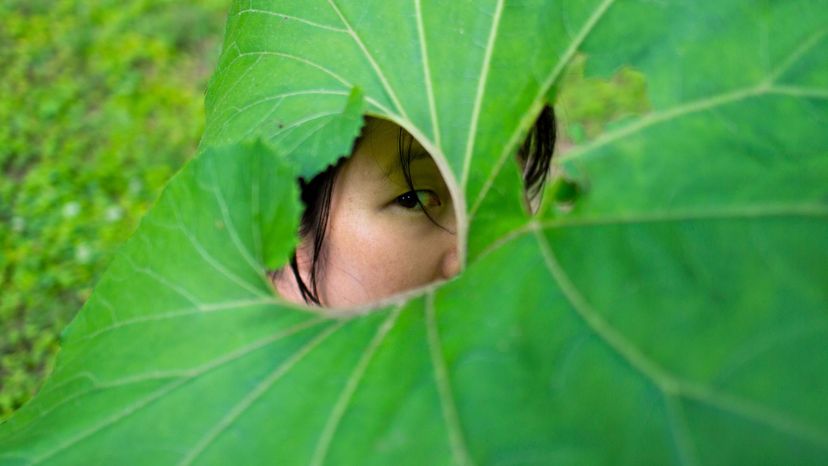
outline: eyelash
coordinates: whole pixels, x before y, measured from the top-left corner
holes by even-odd
[[[411,210],[416,209],[420,209],[423,207],[430,208],[442,206],[442,204],[438,196],[434,191],[428,190],[416,190],[412,191],[409,191],[399,196],[395,199],[395,203],[401,208]],[[424,195],[429,196],[429,199],[423,199]],[[419,197],[419,203],[417,200]]]

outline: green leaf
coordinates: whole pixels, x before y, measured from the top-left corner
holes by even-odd
[[[37,397],[0,428],[0,461],[9,464],[252,464],[814,464],[828,463],[828,286],[828,59],[828,6],[825,1],[760,2],[743,0],[645,2],[640,0],[407,2],[322,0],[297,2],[243,0],[231,9],[223,57],[207,96],[208,120],[201,155],[174,179],[70,327],[54,373]],[[418,138],[437,160],[459,205],[459,234],[467,268],[459,277],[369,311],[315,313],[287,305],[274,296],[263,270],[284,263],[293,245],[299,213],[294,177],[316,171],[346,153],[359,125],[360,101],[368,114],[392,119]],[[525,213],[513,153],[570,62],[585,53],[589,77],[627,67],[645,75],[652,111],[608,124],[604,133],[559,155],[557,173],[537,217]],[[258,136],[277,149],[242,144]]]

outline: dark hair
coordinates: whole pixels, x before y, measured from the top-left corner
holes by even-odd
[[[302,278],[299,271],[296,252],[291,256],[290,267],[304,301],[309,304],[322,305],[318,293],[319,260],[326,253],[323,248],[329,215],[333,188],[338,171],[346,159],[343,158],[310,180],[299,179],[302,203],[306,206],[300,222],[300,237],[313,239],[311,255],[311,265],[309,278],[310,286]],[[547,105],[542,110],[524,142],[518,149],[517,157],[522,169],[525,192],[528,199],[539,199],[548,176],[556,140],[556,120],[553,108]],[[400,129],[398,143],[400,163],[406,182],[411,190],[415,190],[410,172],[411,152],[413,138],[404,129]],[[354,149],[361,143],[364,133],[353,142]],[[442,228],[431,216],[424,207],[423,211],[434,224]],[[274,278],[280,271],[269,271],[270,278]],[[418,197],[417,202],[423,207]]]

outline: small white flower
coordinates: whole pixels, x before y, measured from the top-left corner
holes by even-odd
[[[75,257],[78,262],[82,264],[86,264],[90,262],[91,257],[92,253],[91,249],[85,244],[81,244],[76,247],[75,252]]]
[[[22,217],[18,216],[14,216],[11,221],[11,225],[12,231],[16,232],[18,233],[23,231],[25,227],[26,222],[25,221]]]
[[[136,178],[132,178],[129,182],[128,187],[129,192],[132,194],[139,194],[143,187],[141,180]]]
[[[118,206],[111,206],[105,210],[105,219],[110,223],[119,221],[123,216],[123,210]]]
[[[65,218],[72,218],[76,216],[80,213],[81,207],[78,202],[74,201],[67,203],[63,206],[62,213]]]

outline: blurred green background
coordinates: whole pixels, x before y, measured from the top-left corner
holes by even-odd
[[[0,7],[0,275],[0,420],[6,417],[32,397],[50,370],[59,347],[59,333],[86,301],[95,282],[174,172],[193,154],[203,127],[203,92],[219,55],[225,15],[231,0],[4,0]],[[648,110],[644,78],[627,68],[606,79],[584,78],[585,58],[580,56],[570,65],[555,106],[562,125],[560,150],[597,136],[608,122]]]
[[[155,198],[168,178],[193,154],[203,127],[203,91],[218,58],[228,0],[4,0],[0,5],[0,265],[0,420],[31,397],[52,366],[60,333],[91,292],[94,283]]]

